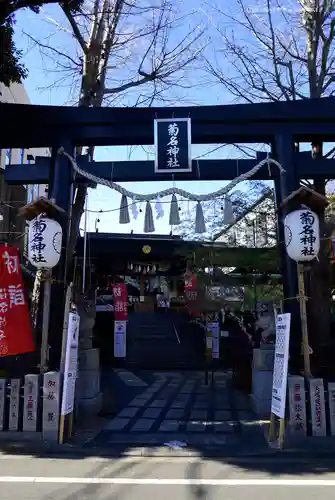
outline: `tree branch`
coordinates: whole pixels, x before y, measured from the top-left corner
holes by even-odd
[[[70,56],[52,46],[48,44],[45,44],[41,42],[36,39],[31,35],[24,31],[21,32],[24,34],[39,47],[49,50],[54,53],[60,57],[68,59],[72,64],[79,68],[82,68],[82,64],[80,61],[76,61]]]
[[[72,14],[65,4],[61,4],[61,7],[73,31],[73,34],[75,38],[78,42],[84,54],[88,54],[88,47],[86,43]]]

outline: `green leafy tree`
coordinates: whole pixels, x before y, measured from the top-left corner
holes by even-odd
[[[54,0],[42,0],[38,1],[34,0],[16,0],[11,1],[5,0],[0,0],[0,82],[9,87],[11,83],[20,83],[28,76],[28,70],[20,61],[22,55],[22,51],[17,49],[14,40],[15,12],[20,9],[29,8],[37,14],[42,5],[50,3],[59,3]],[[72,13],[79,12],[83,0],[70,0],[61,4]]]

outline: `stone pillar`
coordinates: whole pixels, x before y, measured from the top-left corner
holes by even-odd
[[[20,395],[21,383],[20,379],[11,379],[10,384],[10,391],[9,414],[9,420],[8,427],[9,431],[19,431],[19,425]]]
[[[311,378],[309,381],[309,386],[310,404],[311,410],[312,432],[313,436],[323,437],[327,435],[326,415],[325,402],[325,396],[323,379],[316,379]]]
[[[288,432],[290,437],[297,438],[305,437],[307,433],[307,420],[306,405],[305,382],[304,377],[300,376],[288,376],[288,392],[289,414]]]
[[[25,375],[24,396],[23,423],[23,431],[33,432],[37,432],[38,420],[38,411],[39,407],[40,395],[40,376],[37,374],[29,374]]]
[[[42,433],[44,441],[53,442],[58,442],[59,434],[60,409],[61,405],[61,377],[60,372],[46,372],[43,377],[43,398],[42,421]]]
[[[77,309],[80,316],[79,341],[79,347],[78,370],[76,386],[76,407],[79,418],[89,416],[95,416],[101,411],[102,405],[102,394],[100,390],[100,357],[99,349],[93,347],[93,330],[95,322],[95,317],[96,313],[95,306],[95,302],[86,300],[81,297],[77,302]],[[113,333],[113,325],[111,325],[111,336]]]
[[[272,388],[273,376],[275,346],[271,344],[264,344],[258,349],[253,349],[252,381],[252,396],[251,394],[252,405],[255,412],[260,418],[269,418],[271,411]]]

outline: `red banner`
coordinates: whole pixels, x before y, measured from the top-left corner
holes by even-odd
[[[190,315],[195,317],[199,316],[198,307],[198,291],[197,276],[194,274],[185,275],[185,282],[184,286],[185,290],[185,298],[187,302],[187,308]]]
[[[335,238],[333,237],[331,237],[330,240],[331,254],[331,258],[332,264],[335,264]]]
[[[8,356],[21,354],[35,351],[29,312],[25,294],[20,262],[19,252],[17,248],[7,245],[0,245],[0,356]]]
[[[119,321],[128,321],[128,297],[127,288],[125,283],[113,284],[114,307],[114,320]]]
[[[191,275],[186,275],[185,278],[185,291],[197,291],[197,276],[193,274]]]

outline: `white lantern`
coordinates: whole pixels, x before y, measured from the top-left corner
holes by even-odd
[[[320,248],[319,218],[317,214],[308,209],[300,209],[290,213],[286,216],[284,221],[285,237],[285,243],[287,252],[290,258],[298,262],[311,261],[318,255]]]
[[[57,265],[60,259],[62,243],[62,228],[58,222],[47,217],[39,216],[31,221],[29,224],[28,241],[28,261],[34,266],[39,269],[51,269]]]

